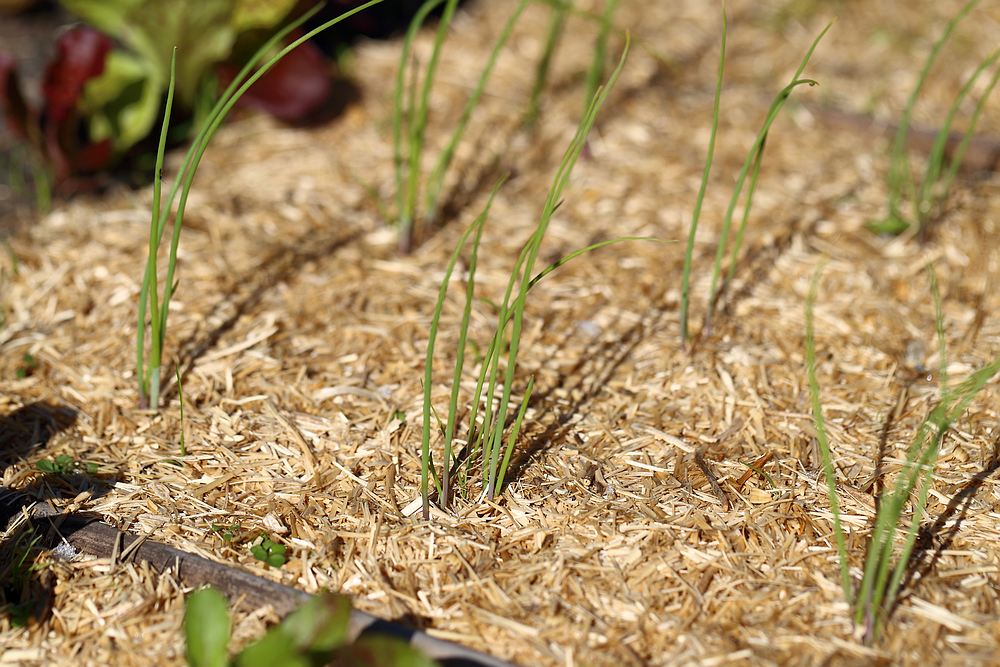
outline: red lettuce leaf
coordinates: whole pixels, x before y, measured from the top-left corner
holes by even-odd
[[[45,151],[57,182],[65,180],[72,174],[96,171],[109,163],[112,156],[110,140],[93,143],[81,137],[81,129],[76,109],[87,81],[103,73],[107,55],[112,47],[112,40],[89,27],[79,26],[64,33],[57,39],[57,53],[46,69],[43,81]]]
[[[58,123],[64,120],[74,109],[88,80],[103,73],[106,58],[113,45],[109,38],[90,28],[81,26],[71,29],[60,36],[57,41],[57,54],[46,70],[42,89],[45,101],[47,121]]]
[[[330,73],[330,65],[320,50],[309,41],[291,52],[255,83],[240,100],[240,105],[264,111],[285,122],[293,123],[304,121],[324,105],[330,96],[333,88]],[[220,66],[220,78],[225,86],[235,75],[238,69],[231,65]]]

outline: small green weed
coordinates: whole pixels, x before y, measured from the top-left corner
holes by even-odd
[[[230,659],[230,647],[232,623],[226,598],[214,588],[203,588],[191,594],[187,599],[184,623],[187,662],[190,667],[318,667],[326,665],[364,665],[383,667],[433,667],[437,664],[401,640],[387,636],[370,635],[351,642],[349,638],[351,607],[349,598],[325,592],[307,601],[278,625]]]
[[[21,362],[15,370],[15,376],[19,379],[23,379],[30,376],[39,368],[40,364],[36,357],[29,353],[24,353],[21,358]]]
[[[216,533],[225,542],[233,542],[240,535],[241,527],[237,522],[232,524],[212,524],[211,527],[212,532]]]
[[[262,533],[248,546],[254,558],[264,563],[270,567],[279,568],[286,564],[288,556],[287,552],[287,548],[283,545],[272,540],[269,537]]]
[[[586,93],[584,99],[584,112],[598,90],[604,76],[605,66],[605,61],[607,57],[607,44],[613,25],[614,14],[617,9],[619,0],[605,0],[604,7],[601,17],[598,35],[595,41],[593,57],[586,76]],[[567,10],[556,10],[561,14]]]
[[[94,474],[98,472],[99,468],[97,463],[77,461],[73,456],[63,454],[57,456],[52,459],[43,459],[35,463],[37,469],[43,472],[53,474],[68,474],[82,472],[89,474]]]

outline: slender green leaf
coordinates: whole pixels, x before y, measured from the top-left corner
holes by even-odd
[[[553,12],[547,32],[542,54],[537,65],[527,112],[525,113],[524,124],[530,126],[536,122],[541,108],[541,96],[546,86],[554,55],[564,30],[568,9],[563,6],[553,7]]]
[[[475,276],[482,233],[495,197],[503,183],[503,179],[494,186],[483,211],[474,223],[475,231],[468,268],[465,305],[460,326],[458,343],[444,441],[444,449],[442,467],[442,492],[441,502],[442,508],[447,508],[450,496],[450,472],[452,465],[452,450],[458,411],[458,404],[460,385],[465,359],[465,354],[475,289]]]
[[[503,48],[511,36],[514,27],[530,0],[520,0],[505,24],[489,55],[475,87],[464,108],[462,114],[457,122],[445,147],[442,151],[428,180],[426,200],[426,210],[429,221],[433,222],[437,216],[438,201],[444,178],[473,113],[480,101],[488,81]]]
[[[147,260],[144,282],[139,297],[137,331],[137,369],[140,400],[148,397],[150,405],[154,409],[158,406],[159,392],[159,374],[161,351],[159,345],[161,340],[157,282],[157,258],[159,246],[159,225],[162,170],[176,79],[176,48],[172,55],[171,60],[168,89],[163,120],[158,145],[154,173],[153,196]],[[149,377],[145,375],[144,356],[147,303],[152,320],[149,327],[151,347]]]
[[[417,33],[431,12],[445,0],[428,0],[418,10],[412,18],[402,44],[399,65],[397,69],[393,100],[393,113],[392,120],[394,171],[396,184],[397,210],[400,239],[410,235],[413,222],[410,212],[407,207],[403,144],[404,134],[404,120],[412,110],[412,99],[409,105],[405,98],[407,68],[409,64],[413,41]],[[416,66],[412,71],[415,77]],[[408,147],[409,151],[413,149],[412,145]]]
[[[925,510],[941,443],[952,423],[962,415],[972,400],[1000,370],[1000,356],[952,389],[948,386],[947,361],[943,314],[936,276],[932,267],[928,267],[932,296],[935,307],[935,318],[940,360],[941,399],[920,426],[909,447],[904,465],[897,475],[893,492],[881,501],[866,559],[861,586],[856,602],[855,621],[866,625],[866,637],[870,642],[880,635],[886,619],[897,599],[898,591],[907,570]],[[915,488],[917,493],[909,523],[903,537],[900,553],[893,566],[893,550],[897,529]]]
[[[754,160],[743,212],[740,223],[730,254],[730,259],[725,282],[730,284],[734,277],[737,261],[747,228],[754,195],[756,191],[761,165],[766,144],[766,134],[754,159]]]
[[[248,89],[290,52],[321,32],[384,0],[371,0],[345,12],[298,37],[268,60],[251,75],[247,76],[251,69],[292,29],[317,11],[318,6],[278,33],[258,50],[219,100],[186,155],[181,171],[166,201],[161,208],[158,193],[154,192],[153,219],[150,236],[150,250],[140,296],[138,319],[137,369],[140,377],[140,398],[149,396],[149,406],[155,409],[158,405],[161,354],[166,335],[170,301],[175,284],[174,278],[179,242],[187,200],[197,168],[210,140],[230,110]],[[156,303],[157,285],[156,257],[174,197],[179,191],[180,197],[174,219],[163,296],[158,308]],[[150,332],[150,361],[148,371],[143,368],[143,345],[146,330],[145,323],[147,301],[151,296],[153,303],[148,304],[151,315]],[[162,154],[158,159],[154,189],[159,189]],[[160,138],[167,129],[166,118]],[[172,99],[168,93],[168,106]]]
[[[898,234],[910,226],[901,210],[901,206],[904,190],[914,190],[906,144],[914,108],[931,70],[945,44],[960,21],[978,4],[979,0],[969,0],[946,25],[938,39],[934,43],[924,63],[902,113],[892,145],[888,180],[889,198],[887,215],[884,219],[870,223],[868,228],[878,233]]]
[[[679,307],[681,339],[682,345],[686,345],[689,335],[689,309],[690,277],[692,269],[694,245],[698,224],[712,166],[720,111],[721,92],[724,75],[725,57],[728,32],[728,19],[724,8],[722,14],[723,24],[712,116],[712,122],[705,163],[688,233],[681,279],[681,294]]]
[[[586,90],[584,99],[585,111],[590,104],[599,87],[604,74],[608,38],[613,26],[613,18],[618,5],[618,0],[605,0],[604,10],[601,15],[600,27],[598,35],[595,41],[591,63],[586,76]]]
[[[977,101],[975,108],[960,142],[956,148],[949,163],[947,171],[940,178],[936,188],[930,190],[932,198],[926,207],[930,211],[936,204],[937,200],[946,196],[955,177],[964,160],[964,158],[987,102],[1000,79],[1000,67],[997,66],[986,88]],[[995,57],[1000,51],[991,54],[991,58]]]
[[[496,428],[489,436],[492,440],[490,451],[491,458],[488,463],[489,475],[487,489],[488,496],[492,499],[496,484],[503,429],[503,416],[507,414],[517,363],[528,286],[534,265],[543,239],[554,212],[562,198],[562,193],[567,184],[599,111],[617,80],[625,64],[630,44],[627,39],[622,55],[604,88],[599,90],[579,125],[576,135],[566,152],[550,188],[538,226],[526,245],[527,251],[520,279],[518,295],[512,306],[513,314],[511,336],[504,381],[497,411]],[[518,274],[512,274],[511,281],[518,279]]]
[[[495,187],[484,210],[472,225],[465,230],[448,261],[433,313],[429,330],[424,373],[424,384],[421,459],[422,463],[421,484],[421,494],[423,501],[423,518],[429,520],[429,474],[432,463],[432,457],[430,451],[431,418],[432,404],[431,398],[433,382],[433,358],[436,341],[440,325],[440,320],[450,280],[462,251],[471,235],[475,233],[478,238],[497,190]],[[449,436],[449,430],[453,435],[454,417],[450,410],[446,430],[446,441]],[[446,480],[451,462],[446,459],[443,464]],[[456,364],[461,364],[464,360],[464,354],[460,352]]]
[[[968,96],[977,80],[986,69],[995,64],[1000,54],[1000,49],[996,49],[986,58],[982,60],[965,82],[951,103],[944,121],[938,131],[927,161],[925,173],[918,189],[918,194],[914,201],[914,219],[919,227],[923,225],[924,220],[929,213],[935,200],[934,191],[942,176],[945,150],[957,112]],[[973,131],[974,127],[966,133]],[[988,96],[988,91],[984,96]]]
[[[789,83],[778,94],[772,102],[764,122],[742,165],[724,217],[715,256],[709,289],[705,322],[705,330],[710,332],[721,272],[721,265],[728,241],[732,221],[737,203],[742,193],[746,177],[751,168],[760,156],[771,127],[791,94],[796,87],[806,84],[812,86],[819,85],[813,80],[800,78],[820,42],[833,25],[829,23],[814,40],[800,62]],[[741,227],[747,222],[752,202],[752,191],[747,198]],[[742,242],[742,231],[737,238]]]
[[[817,379],[814,321],[814,308],[822,269],[822,265],[814,274],[806,304],[806,336],[805,341],[808,382],[814,424],[826,481],[828,499],[833,517],[833,530],[840,568],[841,584],[846,600],[850,602],[852,595],[846,541],[841,523],[840,503],[833,459],[823,413],[819,383]]]
[[[438,64],[448,30],[457,5],[457,0],[446,0],[444,9],[438,25],[432,50],[424,75],[419,99],[413,115],[413,120],[409,128],[409,154],[405,201],[402,221],[409,221],[411,226],[405,229],[401,228],[401,239],[405,247],[409,248],[412,226],[416,220],[416,208],[419,196],[424,144],[429,114],[431,92],[433,88]]]
[[[517,415],[509,433],[506,446],[501,464],[498,472],[496,486],[494,490],[495,495],[500,493],[506,480],[506,475],[516,440],[521,428],[534,386],[534,377],[531,377],[525,390]]]

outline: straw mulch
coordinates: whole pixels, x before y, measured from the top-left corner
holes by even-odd
[[[1000,422],[995,381],[947,436],[925,520],[929,538],[884,641],[873,649],[861,645],[841,594],[828,505],[805,387],[804,302],[811,275],[826,261],[816,312],[820,380],[838,468],[854,576],[858,577],[878,491],[892,480],[912,433],[937,398],[934,314],[924,268],[933,261],[942,289],[951,377],[961,377],[1000,353],[998,225],[1000,182],[992,175],[963,181],[928,238],[878,239],[863,228],[884,207],[885,144],[866,133],[828,129],[806,109],[792,105],[772,131],[742,263],[711,332],[690,353],[680,348],[677,311],[683,244],[621,243],[563,267],[530,295],[519,389],[533,373],[537,386],[518,450],[529,454],[496,504],[464,502],[428,523],[405,511],[418,494],[422,366],[431,311],[447,256],[498,174],[511,172],[487,225],[479,279],[484,297],[500,295],[517,250],[532,228],[553,172],[578,120],[594,29],[582,20],[570,21],[540,122],[532,133],[518,128],[549,15],[533,6],[512,40],[455,162],[456,220],[403,257],[371,192],[391,202],[390,89],[399,43],[361,45],[352,69],[364,99],[328,126],[302,131],[250,116],[227,126],[210,149],[198,177],[181,246],[180,288],[171,313],[168,355],[184,372],[185,423],[173,381],[159,415],[136,409],[133,336],[150,196],[148,189],[67,203],[14,241],[20,270],[4,278],[0,416],[40,401],[62,415],[52,438],[3,469],[3,483],[90,510],[127,530],[312,591],[325,587],[346,592],[366,611],[423,625],[435,634],[526,665],[991,662],[1000,650],[1000,489],[996,476]],[[546,262],[590,242],[623,234],[684,240],[707,142],[720,22],[717,3],[623,1],[617,18],[636,38],[627,68],[599,122],[542,250]],[[694,321],[701,322],[714,243],[732,182],[774,92],[783,86],[808,43],[834,14],[840,17],[805,73],[823,84],[794,96],[893,118],[900,111],[931,39],[961,3],[730,3],[731,35],[716,165],[697,238]],[[54,582],[52,616],[42,624],[15,630],[3,619],[4,664],[181,664],[182,590],[168,577],[156,581],[141,567],[42,559]],[[440,146],[510,5],[482,1],[463,9],[442,61],[430,143]],[[936,123],[973,64],[995,44],[1000,13],[983,6],[944,55],[916,115],[921,124]],[[99,465],[103,482],[74,487],[41,475],[34,463],[64,453]],[[434,397],[443,412],[461,307],[458,282],[444,315]],[[245,544],[262,531],[287,543],[293,558],[280,570],[263,570]],[[239,621],[243,641],[270,619],[266,609]],[[493,316],[484,304],[471,335],[485,342]],[[28,378],[12,379],[26,351],[41,364]],[[237,525],[235,541],[223,541],[212,525]],[[984,120],[983,132],[1000,133],[996,115]],[[190,454],[177,456],[183,428]]]

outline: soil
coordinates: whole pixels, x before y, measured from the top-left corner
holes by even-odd
[[[994,380],[946,436],[905,593],[880,643],[865,645],[841,590],[829,507],[806,386],[804,304],[815,269],[825,267],[816,307],[818,372],[838,475],[853,578],[858,581],[880,489],[890,487],[914,432],[938,399],[935,315],[924,267],[933,262],[942,293],[950,377],[959,379],[1000,355],[998,220],[1000,181],[991,171],[962,177],[927,233],[878,238],[864,227],[886,211],[887,142],[879,135],[827,122],[802,101],[897,120],[930,44],[960,2],[730,2],[729,45],[716,159],[694,250],[693,346],[680,345],[678,306],[684,245],[707,145],[720,27],[719,6],[699,0],[653,3],[621,1],[615,22],[633,33],[628,65],[601,115],[542,247],[544,262],[599,240],[629,234],[679,241],[618,243],[565,265],[530,293],[517,392],[534,376],[535,387],[508,487],[494,503],[465,500],[425,521],[407,509],[418,496],[423,367],[428,326],[448,256],[501,173],[511,174],[492,208],[480,258],[481,305],[469,334],[483,346],[517,251],[533,229],[552,177],[583,109],[583,85],[596,30],[581,18],[570,19],[537,126],[520,127],[548,20],[546,7],[530,7],[503,56],[449,181],[453,216],[402,256],[387,212],[394,198],[390,109],[399,42],[361,44],[352,66],[362,99],[330,125],[303,130],[249,115],[225,126],[207,153],[188,206],[166,356],[183,377],[183,404],[172,380],[159,413],[137,409],[133,339],[151,193],[124,190],[65,203],[12,239],[18,269],[5,259],[0,367],[4,487],[31,492],[65,512],[85,510],[122,529],[311,593],[327,587],[351,595],[359,609],[523,665],[992,663],[1000,652],[1000,484],[1000,417]],[[183,587],[177,577],[108,558],[65,561],[43,554],[36,583],[51,592],[51,614],[22,629],[0,618],[3,661],[18,664],[183,664]],[[821,87],[799,89],[770,134],[744,251],[709,332],[701,330],[712,257],[733,181],[769,105],[816,34],[838,17],[805,73]],[[478,2],[462,9],[444,53],[432,108],[430,155],[444,143],[511,4]],[[1000,12],[986,5],[958,28],[917,107],[916,122],[934,127],[974,66],[995,45]],[[462,305],[456,280],[443,315],[433,392],[435,410],[444,415]],[[289,546],[290,562],[267,570],[246,547],[262,531]],[[35,463],[64,453],[99,466],[94,475],[45,475]],[[277,614],[264,605],[236,618],[237,642],[256,636]],[[1000,136],[1000,116],[986,113],[979,131]],[[39,363],[25,378],[16,378],[26,353]],[[425,62],[432,33],[416,46]]]

